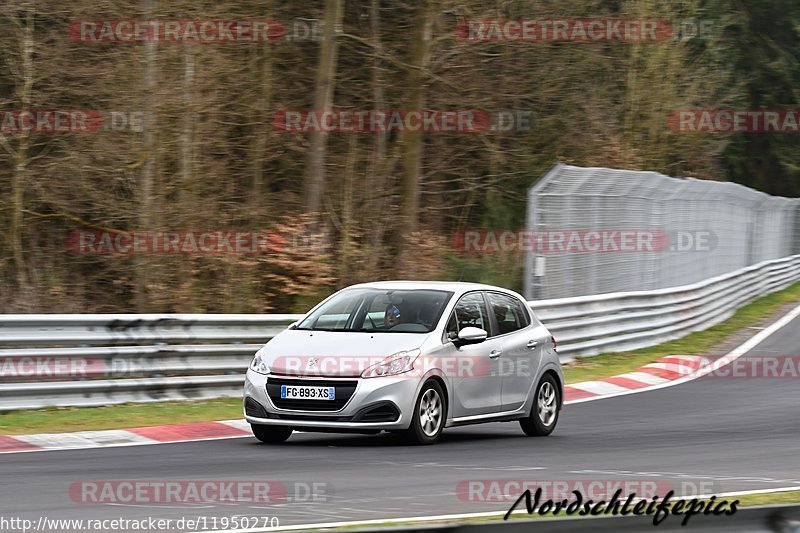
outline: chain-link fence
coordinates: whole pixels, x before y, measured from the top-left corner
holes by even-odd
[[[529,299],[547,299],[636,290],[650,290],[689,284],[760,262],[800,253],[800,200],[771,196],[734,183],[672,178],[653,172],[584,168],[559,164],[529,190],[526,234],[529,242],[525,264],[525,296]]]

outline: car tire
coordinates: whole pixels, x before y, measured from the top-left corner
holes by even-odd
[[[260,442],[276,444],[282,443],[288,439],[293,432],[293,428],[282,426],[272,426],[251,424],[251,428],[254,435]]]
[[[410,426],[404,433],[406,439],[410,444],[427,445],[434,444],[439,440],[445,424],[446,416],[446,409],[445,396],[439,383],[434,380],[429,380],[423,386],[415,403]]]
[[[550,374],[545,374],[541,379],[535,390],[534,399],[530,415],[526,418],[520,420],[520,425],[524,433],[528,436],[546,436],[552,433],[556,426],[558,421],[561,406],[560,395],[560,390],[554,377]]]

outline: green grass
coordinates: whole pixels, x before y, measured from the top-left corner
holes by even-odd
[[[242,418],[242,400],[237,397],[210,400],[182,402],[133,403],[110,406],[84,408],[50,408],[38,410],[16,411],[0,413],[0,435],[70,432],[76,431],[112,429],[168,424],[173,424]]]
[[[237,398],[190,402],[166,402],[138,404],[127,404],[90,408],[58,408],[0,413],[0,435],[35,433],[50,433],[110,429],[242,418],[241,400]],[[592,380],[632,371],[663,356],[683,354],[702,354],[740,329],[753,325],[768,317],[784,304],[800,300],[800,282],[786,289],[761,298],[744,307],[728,320],[708,330],[691,334],[681,339],[650,348],[629,352],[601,355],[576,362],[564,368],[567,383]]]
[[[793,504],[800,503],[800,491],[791,491],[787,492],[762,494],[755,494],[735,497],[739,499],[742,506],[753,506],[779,504]]]
[[[729,319],[707,330],[690,334],[682,338],[652,347],[634,351],[605,354],[580,360],[565,366],[564,370],[566,383],[573,383],[598,379],[633,371],[642,366],[668,355],[701,355],[708,352],[712,347],[743,328],[754,325],[767,318],[785,304],[800,300],[800,281],[783,290],[760,298],[741,308]]]

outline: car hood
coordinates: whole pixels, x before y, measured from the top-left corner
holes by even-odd
[[[341,377],[358,376],[366,368],[397,352],[414,350],[421,347],[431,334],[413,333],[387,333],[306,331],[300,330],[285,330],[269,341],[261,350],[261,355],[273,374],[287,375]]]

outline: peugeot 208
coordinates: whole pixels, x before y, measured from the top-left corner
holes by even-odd
[[[503,288],[471,283],[394,281],[355,285],[342,290],[325,299],[303,317],[266,343],[256,354],[246,374],[243,411],[257,439],[275,444],[286,440],[294,430],[375,433],[382,431],[401,432],[417,444],[435,444],[445,427],[486,422],[518,420],[525,435],[542,437],[551,433],[557,424],[563,398],[563,376],[553,337],[539,321],[521,296]]]

